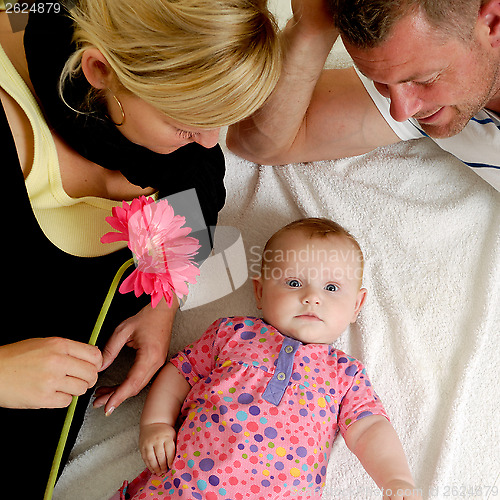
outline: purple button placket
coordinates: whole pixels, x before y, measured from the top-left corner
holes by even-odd
[[[299,341],[285,336],[278,358],[274,374],[262,395],[263,399],[274,405],[278,406],[285,392],[292,374],[294,358],[298,348],[303,344]]]

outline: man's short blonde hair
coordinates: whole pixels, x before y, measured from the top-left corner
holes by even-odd
[[[396,23],[405,17],[422,14],[425,20],[443,37],[453,36],[466,41],[471,39],[481,6],[490,0],[329,0],[329,4],[333,17],[333,22],[339,30],[342,37],[346,42],[360,49],[367,49],[377,47],[389,38]]]

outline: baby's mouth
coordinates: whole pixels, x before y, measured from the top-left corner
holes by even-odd
[[[296,316],[296,318],[301,319],[313,321],[322,321],[317,314],[310,312],[306,312],[308,313],[301,314]]]

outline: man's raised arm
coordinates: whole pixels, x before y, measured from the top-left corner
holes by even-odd
[[[257,163],[275,165],[296,162],[330,159],[361,154],[383,144],[390,144],[399,140],[380,114],[352,68],[328,70],[323,69],[327,58],[337,37],[335,28],[325,0],[292,0],[293,16],[282,33],[284,57],[282,75],[275,90],[263,107],[247,119],[229,128],[227,136],[227,146],[235,153]]]

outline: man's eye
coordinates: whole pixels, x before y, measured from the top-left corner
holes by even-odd
[[[434,75],[428,79],[424,81],[417,81],[415,82],[416,84],[424,86],[433,84],[435,82],[438,80],[439,75]]]
[[[338,287],[334,284],[329,284],[325,286],[325,290],[329,291],[334,292],[338,290]]]
[[[286,281],[286,284],[291,287],[300,287],[301,285],[300,281],[296,279],[291,279]]]

